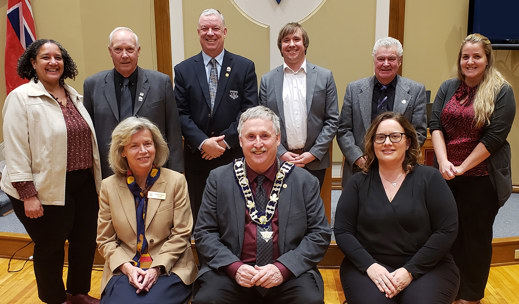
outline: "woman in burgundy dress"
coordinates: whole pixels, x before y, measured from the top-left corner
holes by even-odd
[[[491,43],[487,38],[479,34],[472,34],[463,39],[458,56],[458,78],[449,79],[442,84],[435,99],[429,125],[438,166],[453,193],[458,207],[459,225],[458,236],[451,250],[460,271],[461,280],[456,304],[477,303],[483,298],[488,277],[492,251],[493,223],[498,210],[508,199],[512,190],[510,161],[511,155],[510,146],[506,139],[512,125],[515,114],[515,103],[512,87],[495,68]]]

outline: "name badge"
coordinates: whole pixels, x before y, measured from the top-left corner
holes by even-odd
[[[166,199],[166,193],[157,192],[149,191],[147,197],[153,199],[158,199],[162,200]]]

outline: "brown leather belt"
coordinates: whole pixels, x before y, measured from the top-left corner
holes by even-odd
[[[301,149],[297,149],[289,150],[290,152],[300,155],[304,152],[302,148]]]

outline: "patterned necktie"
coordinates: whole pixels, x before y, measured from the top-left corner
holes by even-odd
[[[128,117],[132,116],[132,102],[131,93],[129,87],[129,80],[128,78],[124,78],[123,83],[121,90],[120,110],[120,114],[119,121],[121,121]]]
[[[388,100],[387,91],[387,86],[385,85],[380,85],[379,91],[381,92],[381,97],[377,102],[377,115],[385,112],[388,110],[387,107],[387,98]]]
[[[217,74],[217,66],[216,68],[217,63],[214,57],[210,60],[211,68],[209,78],[209,88],[211,103],[211,110],[213,110],[216,95],[218,79]]]
[[[268,227],[262,227],[257,224],[257,249],[256,264],[259,266],[263,266],[272,263],[273,246],[272,235],[272,224],[270,223]],[[261,212],[265,213],[266,208],[267,204],[267,196],[264,187],[262,185],[265,179],[265,175],[258,175],[256,179],[257,184],[256,188],[255,197],[256,209]]]

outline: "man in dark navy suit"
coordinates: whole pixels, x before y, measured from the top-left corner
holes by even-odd
[[[224,42],[227,32],[223,15],[215,9],[205,9],[200,16],[197,31],[199,36],[202,52],[176,65],[174,69],[174,93],[178,107],[184,141],[185,173],[189,188],[189,193],[194,220],[196,220],[207,178],[212,169],[228,163],[242,155],[238,139],[237,124],[240,116],[245,110],[258,104],[257,78],[254,65],[252,61],[224,50]]]

